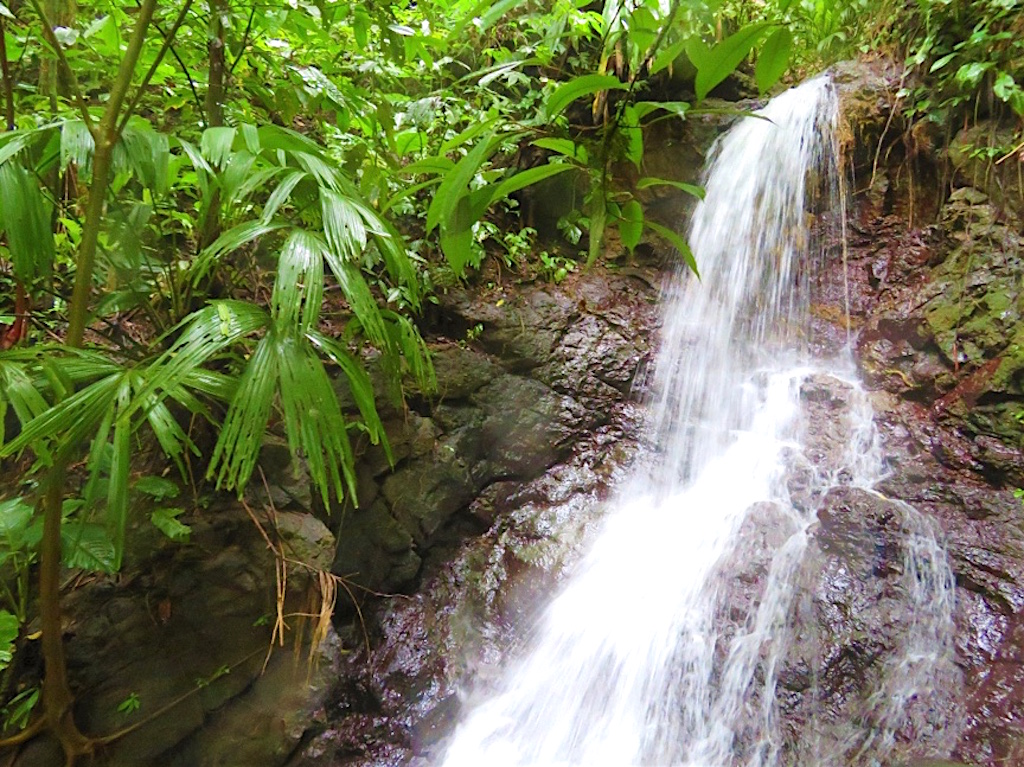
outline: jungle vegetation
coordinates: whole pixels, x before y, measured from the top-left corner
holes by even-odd
[[[150,522],[172,538],[187,538],[187,508],[156,502],[174,497],[165,470],[185,484],[242,493],[252,476],[269,422],[278,425],[291,451],[303,458],[325,508],[355,491],[354,441],[386,442],[365,360],[379,358],[401,397],[401,381],[429,392],[433,372],[416,317],[440,286],[470,279],[486,260],[499,258],[552,280],[600,259],[610,230],[629,251],[651,236],[672,247],[695,273],[700,261],[678,233],[646,218],[637,191],[667,183],[699,196],[699,188],[643,175],[645,129],[658,120],[687,120],[727,78],[739,77],[761,95],[841,57],[881,50],[908,64],[902,107],[911,120],[963,119],[988,102],[1018,121],[1024,113],[1024,17],[1018,0],[766,0],[757,4],[732,0],[425,0],[359,3],[318,0],[260,3],[243,0],[3,0],[0,4],[0,424],[0,456],[13,477],[0,504],[0,667],[10,667],[27,641],[40,641],[46,674],[37,688],[0,684],[8,745],[47,729],[61,741],[69,766],[105,741],[78,729],[62,646],[60,592],[63,567],[111,573],[121,566],[128,513],[152,497]],[[537,264],[532,232],[518,217],[518,192],[562,173],[578,174],[586,188],[577,212],[560,223],[565,239],[559,257]],[[335,381],[344,381],[354,408],[342,409]]]

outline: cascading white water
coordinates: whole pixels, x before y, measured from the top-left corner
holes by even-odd
[[[807,347],[810,275],[822,259],[808,225],[810,192],[833,187],[837,104],[829,80],[823,76],[777,97],[754,119],[742,119],[713,148],[704,201],[694,214],[689,239],[702,267],[702,280],[680,279],[669,294],[662,345],[653,384],[651,432],[658,451],[618,493],[588,553],[539,621],[524,654],[510,663],[499,686],[460,723],[442,760],[445,767],[523,765],[688,765],[695,767],[785,764],[775,690],[792,635],[791,616],[817,511],[815,503],[840,483],[869,490],[883,474],[869,403],[845,364],[814,359]],[[914,619],[898,658],[899,680],[879,692],[871,733],[850,731],[849,742],[812,744],[816,764],[842,764],[842,755],[856,749],[883,757],[901,723],[900,702],[926,691],[928,674],[951,661],[951,575],[931,524],[907,506],[902,524],[910,536],[903,570]],[[814,376],[829,378],[850,392],[845,416],[846,453],[828,465],[806,456],[801,389]],[[770,518],[773,543],[763,567],[758,596],[742,615],[721,619],[730,610],[729,563],[743,557],[741,530]],[[801,503],[791,497],[786,475],[801,464],[812,478]]]

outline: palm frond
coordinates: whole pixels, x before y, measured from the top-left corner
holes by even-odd
[[[92,157],[95,150],[95,141],[83,120],[77,119],[67,121],[62,127],[60,133],[60,165],[62,170],[66,170],[69,165],[74,164],[84,173],[91,174]]]
[[[0,359],[0,445],[5,441],[4,420],[8,407],[12,407],[18,419],[19,423],[23,426],[45,411],[50,406],[37,389],[36,382],[27,370],[27,365],[5,359]]]
[[[271,314],[279,328],[297,327],[302,332],[306,332],[317,323],[322,306],[324,285],[323,243],[312,234],[301,229],[294,229],[289,235],[279,255],[276,281],[271,298]]]
[[[261,219],[265,223],[271,221],[281,207],[290,197],[295,188],[301,181],[310,177],[306,171],[290,170],[270,195],[265,203]]]
[[[213,167],[218,168],[223,166],[231,154],[237,130],[233,127],[212,127],[203,131],[200,142],[200,148],[202,155]]]
[[[122,561],[128,508],[128,482],[130,474],[132,422],[129,410],[132,399],[132,380],[135,376],[129,373],[122,378],[117,389],[114,407],[113,447],[108,478],[108,489],[105,521],[107,532],[114,546],[114,570],[119,569]]]
[[[208,477],[215,477],[217,486],[242,491],[252,472],[259,455],[275,395],[278,377],[278,355],[275,346],[277,339],[272,326],[255,347],[239,383],[239,387],[224,419],[208,470]]]
[[[3,221],[15,275],[23,282],[28,282],[49,272],[53,262],[54,244],[51,224],[52,206],[32,174],[18,162],[7,162],[0,165],[0,207],[3,211]]]
[[[212,243],[198,255],[192,265],[192,279],[194,284],[202,280],[219,261],[223,257],[229,253],[265,235],[284,227],[285,223],[269,222],[253,220],[238,225],[224,232]]]
[[[389,461],[392,459],[385,432],[378,413],[373,385],[364,365],[350,354],[341,344],[315,330],[311,330],[305,335],[316,349],[340,368],[345,377],[354,401],[360,413],[362,424],[372,443],[383,445]]]
[[[387,330],[381,316],[381,311],[364,275],[359,268],[343,259],[332,248],[325,248],[324,257],[343,293],[356,320],[359,324],[368,340],[379,348],[385,348],[388,343]]]
[[[355,262],[367,246],[367,229],[358,206],[354,201],[331,189],[321,188],[320,193],[323,226],[328,242],[335,253],[350,262]]]
[[[153,129],[149,123],[141,118],[135,116],[125,127],[113,151],[113,164],[114,172],[129,171],[139,182],[159,196],[166,194],[170,153],[170,143],[167,135]]]

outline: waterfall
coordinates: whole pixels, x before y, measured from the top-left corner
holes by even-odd
[[[821,360],[810,344],[809,302],[816,270],[833,268],[811,225],[812,208],[837,204],[836,96],[826,76],[779,95],[753,118],[743,118],[713,146],[705,182],[706,198],[695,212],[688,237],[703,272],[699,281],[682,274],[668,290],[660,354],[652,381],[650,433],[655,448],[611,502],[590,549],[534,627],[520,655],[511,659],[497,688],[469,706],[441,761],[447,767],[523,765],[682,765],[710,767],[884,763],[915,700],[952,669],[952,577],[934,525],[906,504],[892,504],[906,539],[900,564],[909,617],[900,646],[887,667],[891,672],[851,725],[824,737],[811,715],[798,744],[786,746],[778,693],[780,676],[795,643],[794,621],[813,562],[809,553],[822,500],[838,489],[870,495],[885,469],[868,399],[856,380],[848,349]],[[829,452],[813,445],[806,407],[820,386],[841,404],[828,427],[841,431],[843,450]],[[738,579],[752,596],[738,599]]]

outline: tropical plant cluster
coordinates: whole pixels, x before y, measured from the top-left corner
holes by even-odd
[[[421,0],[410,3],[306,1],[4,0],[0,3],[0,284],[0,455],[19,476],[0,501],[0,682],[11,744],[47,728],[60,740],[70,765],[102,743],[78,730],[63,655],[60,607],[61,567],[114,573],[122,562],[130,510],[145,505],[150,522],[173,539],[187,539],[190,506],[205,487],[242,493],[254,474],[267,430],[278,431],[305,465],[325,511],[356,492],[355,454],[365,442],[386,444],[368,362],[385,371],[398,398],[404,385],[429,393],[433,374],[417,316],[438,288],[470,277],[490,257],[558,279],[601,258],[609,231],[630,252],[647,236],[666,242],[695,273],[699,263],[678,233],[645,216],[642,190],[667,184],[699,197],[700,188],[644,174],[644,131],[655,121],[688,119],[723,81],[742,68],[761,94],[772,88],[793,60],[806,67],[862,45],[872,1],[776,0],[760,4],[699,0]],[[1019,19],[1010,0],[962,4],[948,0],[918,0],[913,41],[920,64],[964,87],[990,81],[992,92],[1019,113]],[[560,226],[569,240],[554,254],[534,248],[535,232],[516,216],[525,190],[565,173],[581,191],[579,209]],[[39,641],[46,671],[40,688],[16,689],[18,657],[29,641]],[[668,79],[683,82],[666,98]]]

